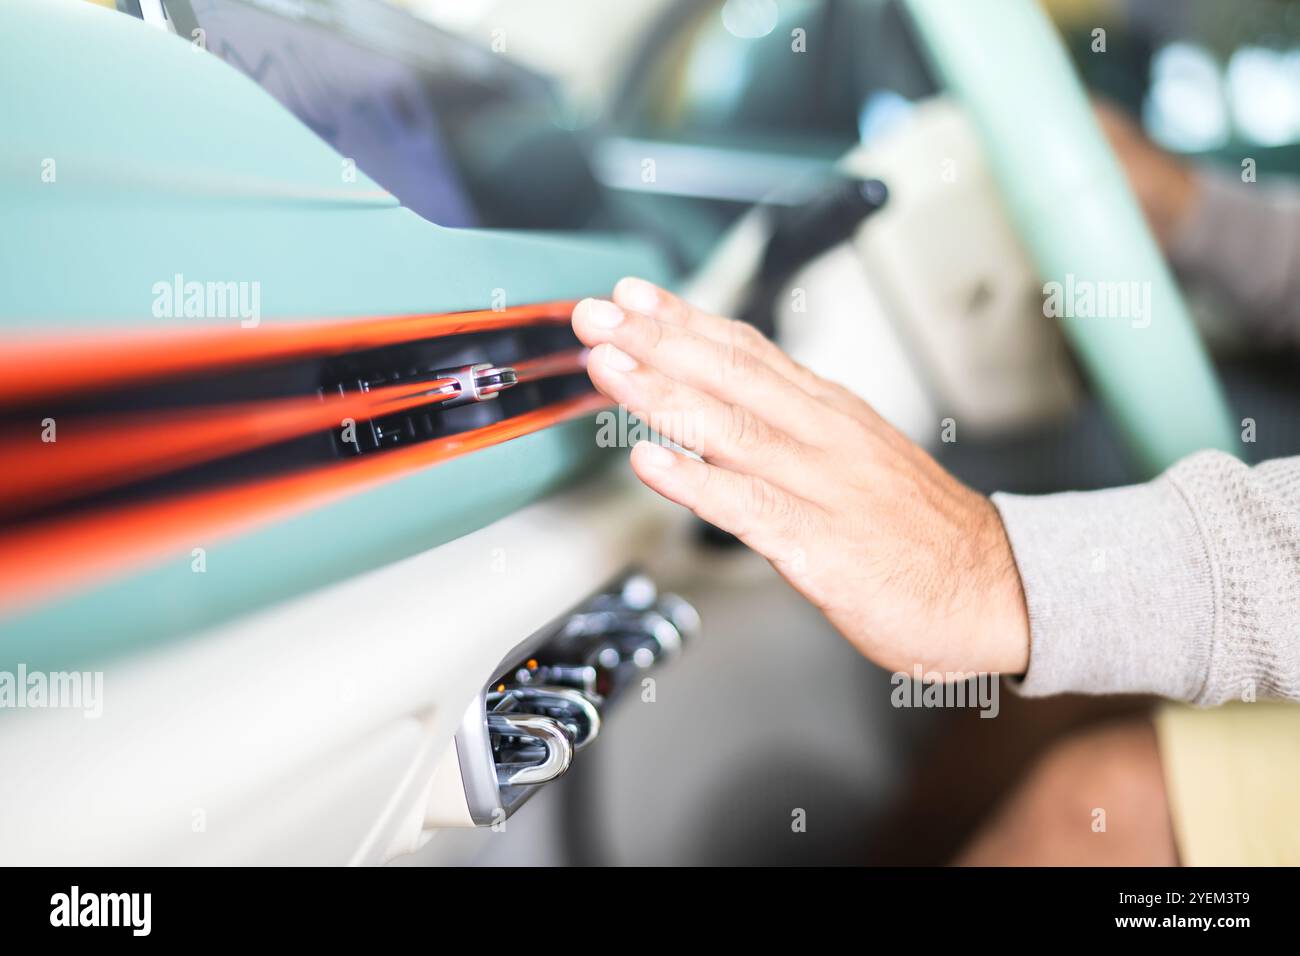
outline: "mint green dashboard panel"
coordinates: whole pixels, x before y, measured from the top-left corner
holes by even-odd
[[[40,670],[72,669],[161,641],[420,552],[466,534],[562,485],[582,468],[599,464],[590,419],[573,421],[462,457],[375,489],[240,536],[212,543],[194,542],[205,549],[203,573],[195,573],[190,549],[145,569],[0,622],[0,670],[21,663]],[[483,574],[491,574],[495,555],[486,550],[482,557]],[[429,581],[430,595],[438,594],[438,581]],[[430,618],[430,635],[436,632],[436,620]]]
[[[0,143],[0,285],[0,336],[239,322],[238,318],[197,320],[154,316],[152,286],[180,274],[187,280],[259,283],[261,328],[311,319],[478,309],[600,294],[626,273],[666,280],[665,264],[648,246],[628,239],[441,229],[406,209],[314,135],[249,79],[191,44],[126,16],[76,0],[5,0],[0,6],[0,92],[5,104]],[[489,523],[593,466],[597,456],[590,419],[553,428],[404,477],[248,534],[207,545],[206,573],[192,573],[190,551],[0,622],[0,665],[64,666],[169,637],[426,549]]]
[[[486,308],[502,300],[508,305],[588,294],[633,268],[663,270],[645,246],[625,240],[558,237],[437,228],[406,209],[305,127],[247,77],[181,39],[123,15],[74,0],[7,0],[0,8],[0,74],[6,113],[0,145],[0,194],[7,226],[0,234],[0,262],[7,290],[0,308],[0,330],[193,324],[196,320],[153,317],[151,287],[180,273],[190,280],[259,282],[264,325],[310,318]]]

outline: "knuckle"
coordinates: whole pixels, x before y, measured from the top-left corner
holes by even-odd
[[[698,476],[695,482],[695,492],[692,510],[703,518],[706,503],[710,501],[716,491],[717,475],[713,468],[706,467],[698,469]]]
[[[838,440],[851,450],[859,452],[865,449],[874,448],[875,436],[871,428],[860,419],[851,415],[834,405],[827,405],[824,422],[832,430]]]
[[[710,327],[717,320],[711,314],[670,293],[668,297],[672,300],[674,316],[683,327],[697,331]]]
[[[697,469],[693,480],[688,507],[698,518],[743,538],[747,531],[748,518],[743,510],[737,510],[734,489],[724,473],[713,467],[703,466]]]
[[[721,375],[725,380],[740,381],[749,381],[757,376],[759,362],[752,353],[733,341],[720,350]]]
[[[703,457],[707,457],[709,450],[706,444],[706,437],[709,431],[707,425],[711,412],[711,405],[702,396],[694,395],[691,400],[683,403],[678,414],[676,422],[677,439],[682,446]]]
[[[731,442],[738,451],[745,452],[755,451],[769,444],[764,427],[754,414],[744,407],[729,406],[727,430]]]
[[[730,326],[730,340],[732,345],[739,348],[751,348],[765,344],[769,341],[751,323],[732,319]]]
[[[660,314],[673,323],[680,326],[689,326],[694,317],[694,309],[686,302],[674,294],[660,289]]]
[[[683,327],[659,321],[654,344],[664,349],[665,359],[679,365],[688,364],[698,350],[698,337]]]
[[[647,391],[645,404],[649,423],[656,432],[669,437],[683,448],[703,456],[704,452],[702,437],[706,432],[701,426],[709,413],[708,404],[702,397],[666,378],[656,376],[653,384]]]
[[[792,523],[792,508],[789,499],[765,481],[754,476],[747,476],[745,480],[745,493],[746,509],[756,526],[783,532],[787,531]]]
[[[639,384],[640,393],[643,397],[646,405],[651,409],[658,411],[668,410],[676,406],[680,399],[680,388],[674,380],[652,369],[645,369],[645,373],[642,377]]]
[[[627,313],[632,317],[631,332],[641,346],[647,351],[651,351],[659,347],[664,337],[664,326],[659,320],[652,316],[639,313]]]

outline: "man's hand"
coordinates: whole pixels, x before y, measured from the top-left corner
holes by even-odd
[[[999,515],[987,498],[963,486],[854,394],[799,365],[748,324],[705,314],[643,280],[623,279],[610,301],[586,299],[573,310],[573,328],[591,351],[589,373],[595,387],[665,436],[702,457],[698,461],[649,442],[638,443],[631,456],[636,475],[655,491],[737,537],[764,557],[866,656],[887,669],[1022,673],[1028,662],[1028,621],[1020,578]]]

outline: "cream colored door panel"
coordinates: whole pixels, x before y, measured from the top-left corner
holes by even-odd
[[[888,204],[860,228],[855,241],[864,268],[933,390],[940,409],[976,432],[1008,430],[1061,416],[1077,401],[1079,386],[1058,329],[1042,312],[1042,286],[1007,217],[968,120],[954,104],[938,98],[920,105],[899,129],[844,159],[844,170],[885,180],[891,190]]]
[[[378,862],[420,840],[432,776],[469,704],[510,649],[653,551],[661,532],[681,514],[643,489],[620,467],[438,548],[207,632],[153,653],[112,662],[105,667],[103,716],[96,720],[67,709],[13,713],[0,722],[0,763],[11,769],[0,802],[0,863],[249,862],[266,859],[263,840],[284,850],[275,862]],[[218,828],[230,837],[227,849],[216,850]]]

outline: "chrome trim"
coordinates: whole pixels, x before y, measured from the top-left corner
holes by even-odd
[[[441,402],[442,409],[495,399],[499,393],[518,384],[517,372],[514,368],[507,366],[498,367],[486,362],[439,370],[431,373],[431,377],[453,379],[459,393],[454,397]]]
[[[626,660],[642,668],[673,656],[699,633],[699,617],[694,608],[675,594],[661,594],[651,580],[643,574],[623,574],[525,639],[501,659],[490,683],[484,686],[467,707],[453,742],[471,820],[478,826],[494,825],[509,816],[537,791],[537,785],[562,774],[573,754],[585,747],[599,734],[606,700],[596,692],[600,667],[616,671]],[[534,736],[523,729],[538,726],[533,719],[545,721],[566,735],[567,760],[550,745],[541,763],[524,760],[498,765],[493,745],[493,735]],[[561,649],[567,644],[576,655],[571,662],[520,663],[545,647]],[[605,646],[592,648],[589,640],[608,636]]]
[[[497,822],[502,815],[508,816],[512,808],[506,807],[499,788],[485,713],[485,695],[480,691],[469,704],[453,741],[470,818],[478,826],[487,826]]]
[[[489,734],[533,739],[542,744],[547,755],[539,762],[520,765],[514,770],[515,765],[496,763],[498,785],[514,787],[547,783],[565,773],[571,764],[575,750],[573,739],[567,728],[557,720],[541,715],[488,713],[486,721]]]
[[[568,726],[574,735],[574,751],[580,751],[590,744],[599,734],[601,726],[601,718],[595,702],[576,689],[549,685],[514,686],[504,691],[493,691],[486,696],[486,703],[489,709],[489,729],[491,715],[503,713],[502,706],[510,701],[517,701],[525,713],[533,713],[529,706],[541,706],[553,711],[561,711],[565,716],[558,716],[554,712],[542,714]]]

